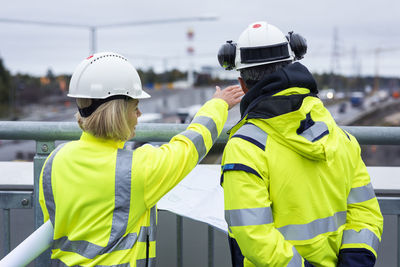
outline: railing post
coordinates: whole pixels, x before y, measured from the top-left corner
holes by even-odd
[[[6,256],[9,253],[11,248],[10,239],[10,209],[6,208],[4,209],[3,210],[3,217],[4,225],[3,223],[4,231],[4,244],[3,242],[4,250],[4,255],[2,256]]]
[[[43,223],[43,217],[39,202],[39,182],[41,170],[44,163],[48,155],[54,150],[55,146],[55,141],[36,141],[36,154],[33,161],[34,161],[34,213],[35,229],[39,228]],[[41,267],[44,266],[50,266],[50,254],[51,252],[50,249],[40,255],[35,261],[35,266]]]
[[[400,215],[398,215],[397,218],[397,266],[400,267]]]
[[[176,219],[177,225],[177,267],[182,267],[183,265],[183,220],[182,216],[178,215],[177,215]]]
[[[214,230],[212,226],[208,225],[208,267],[214,267]]]

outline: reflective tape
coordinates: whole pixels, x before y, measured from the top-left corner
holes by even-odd
[[[203,137],[201,134],[195,131],[191,130],[187,130],[179,134],[187,137],[188,139],[192,141],[195,146],[196,149],[198,154],[198,162],[205,156],[207,151]]]
[[[123,263],[125,264],[111,265],[96,265],[96,267],[129,267],[131,266],[130,263]]]
[[[122,263],[124,264],[110,265],[96,265],[96,267],[129,267],[131,266],[130,263]],[[63,266],[69,266],[65,264],[65,263],[58,259],[53,259],[51,260],[52,262],[51,266],[56,266],[61,267],[61,266],[65,267]]]
[[[116,244],[108,245],[105,247],[99,246],[87,241],[83,241],[81,240],[77,241],[73,241],[69,240],[65,236],[53,241],[53,249],[59,249],[63,251],[67,251],[76,253],[87,258],[92,259],[98,255],[108,253],[119,250],[132,249],[136,242],[147,242],[147,236],[149,236],[149,241],[156,241],[156,232],[149,233],[149,228],[156,228],[154,224],[147,227],[141,226],[139,233],[139,238],[136,233],[131,233],[121,238],[114,243]]]
[[[91,259],[95,258],[98,255],[109,253],[114,251],[130,249],[134,246],[138,239],[136,233],[131,233],[121,238],[114,244],[103,247],[84,240],[70,240],[65,236],[58,239],[54,240],[53,244],[52,249],[59,249],[63,251],[76,253],[84,257]]]
[[[265,150],[266,143],[268,135],[267,133],[258,127],[253,124],[249,123],[242,125],[242,127],[231,137],[234,138],[241,138],[257,146],[263,150]]]
[[[53,192],[52,187],[51,175],[52,171],[52,166],[54,158],[57,153],[65,144],[65,143],[58,146],[49,157],[44,167],[42,177],[42,183],[45,202],[49,217],[54,229],[55,217],[55,205]]]
[[[129,267],[131,266],[130,263],[122,263],[124,264],[110,265],[96,265],[96,267]],[[61,266],[65,267],[63,266],[69,266],[65,264],[65,263],[58,259],[53,259],[51,260],[52,262],[51,266],[56,266],[61,267]]]
[[[241,209],[229,210],[225,210],[225,219],[227,223],[230,227],[241,226],[258,225],[269,224],[273,222],[272,212],[270,207],[263,207],[261,208]]]
[[[155,258],[141,259],[137,260],[136,263],[136,267],[155,267],[156,265],[156,258],[154,257]],[[148,260],[148,264],[146,266],[146,264]]]
[[[293,257],[292,258],[288,264],[287,267],[301,267],[303,262],[301,255],[297,252],[296,248],[293,245],[292,249],[293,253]]]
[[[375,250],[377,253],[379,244],[379,238],[371,231],[367,229],[362,229],[362,230],[358,232],[352,229],[350,230],[345,230],[343,233],[342,245],[345,244],[365,244],[369,246]]]
[[[215,142],[218,136],[218,133],[217,126],[213,119],[209,117],[203,116],[196,116],[191,123],[196,123],[200,124],[204,126],[210,131],[213,143]]]
[[[157,209],[156,211],[156,206],[153,206],[150,211],[150,225],[148,226],[142,226],[140,229],[138,241],[141,242],[147,242],[147,236],[149,237],[149,241],[156,241],[156,228],[157,230],[156,223],[156,215]]]
[[[63,251],[72,252],[74,252],[78,254],[87,258],[92,259],[98,255],[103,249],[103,247],[97,245],[84,240],[76,241],[72,241],[70,240],[65,236],[58,239],[54,240],[52,245],[52,249],[59,249]]]
[[[303,131],[300,135],[312,142],[314,142],[320,139],[324,136],[330,133],[329,132],[327,125],[323,122],[319,121],[317,121],[310,127]]]
[[[119,239],[125,234],[128,222],[129,216],[131,193],[131,180],[132,158],[132,151],[128,150],[118,149],[117,154],[116,166],[115,171],[115,205],[113,213],[112,225],[110,237],[108,244],[108,246],[113,244],[117,240]]]
[[[154,206],[150,211],[150,226],[140,228],[139,237],[137,233],[130,233],[124,236],[128,224],[130,207],[131,191],[131,179],[132,151],[119,149],[117,153],[115,177],[115,204],[109,242],[105,247],[100,246],[85,240],[69,240],[67,236],[54,240],[52,248],[76,253],[87,258],[92,259],[98,255],[120,250],[132,249],[136,242],[146,242],[149,235],[149,241],[155,241],[156,237],[156,207]],[[54,227],[55,206],[53,192],[51,185],[51,173],[53,160],[55,155],[61,147],[60,145],[48,159],[43,172],[43,189],[48,210]],[[123,266],[130,266],[128,265],[120,265]]]
[[[145,242],[147,241],[147,237],[149,232],[149,227],[145,226],[141,226],[140,229],[139,233],[138,242]]]
[[[152,207],[150,211],[150,219],[149,234],[148,232],[149,238],[149,242],[154,241],[156,240],[157,226],[156,215],[157,217],[157,210],[156,205]]]
[[[283,227],[277,228],[282,234],[286,240],[308,240],[313,238],[321,234],[338,230],[338,228],[346,222],[346,211],[344,211],[335,213],[333,216],[315,220],[307,224],[288,225]]]
[[[351,204],[363,202],[371,199],[375,198],[375,195],[374,190],[371,183],[368,184],[360,187],[352,188],[347,199],[347,204]]]

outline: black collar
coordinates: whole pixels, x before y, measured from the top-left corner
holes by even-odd
[[[305,66],[297,62],[284,67],[269,75],[264,79],[258,82],[243,98],[240,105],[241,116],[242,118],[251,113],[256,113],[259,117],[263,111],[268,112],[265,109],[266,104],[275,106],[274,101],[285,103],[286,109],[289,107],[294,108],[299,106],[306,95],[279,96],[271,97],[275,94],[286,89],[293,87],[298,87],[310,89],[310,94],[308,95],[316,96],[318,92],[316,82],[312,75]],[[279,108],[280,112],[272,111],[272,114],[278,114],[284,111]],[[253,110],[256,108],[257,106],[257,110]]]

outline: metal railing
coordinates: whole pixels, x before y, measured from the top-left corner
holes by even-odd
[[[32,140],[36,141],[36,153],[33,160],[34,170],[34,185],[33,192],[29,191],[0,191],[0,208],[3,212],[4,224],[4,256],[10,251],[10,209],[27,208],[34,208],[35,228],[39,227],[43,221],[42,215],[38,201],[38,189],[40,172],[46,158],[55,147],[55,141],[74,140],[79,139],[82,131],[75,122],[18,122],[2,121],[0,124],[0,140]],[[355,126],[346,126],[341,127],[355,136],[360,144],[374,145],[400,145],[400,127],[377,127]],[[136,136],[133,140],[139,142],[167,142],[175,135],[185,130],[188,125],[182,124],[172,124],[144,123],[138,125],[136,129]],[[400,197],[392,197],[378,196],[378,200],[383,214],[388,215],[397,215],[398,222],[398,245],[400,248]],[[182,219],[179,215],[177,218],[177,266],[181,267],[183,263],[182,246],[183,240],[182,223]],[[208,267],[214,267],[214,230],[209,225],[208,232]],[[48,251],[40,256],[35,262],[35,266],[47,266],[50,258],[50,252]],[[234,125],[226,125],[216,143],[226,143],[228,139],[226,132]],[[400,267],[400,252],[397,256],[398,267]]]

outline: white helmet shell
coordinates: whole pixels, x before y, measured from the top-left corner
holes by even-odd
[[[250,67],[261,65],[274,63],[284,61],[292,61],[294,58],[288,41],[284,33],[276,27],[264,21],[260,21],[251,24],[243,31],[238,40],[236,48],[235,66],[237,70]],[[283,44],[287,44],[287,50],[286,56],[274,59],[263,60],[259,60],[259,62],[250,63],[246,63],[242,62],[242,58],[241,51],[242,48],[249,48],[268,47]]]
[[[97,53],[85,59],[78,65],[73,74],[70,82],[68,97],[80,98],[103,99],[117,95],[124,95],[135,99],[148,98],[151,96],[143,91],[139,75],[134,67],[130,64],[126,58],[116,53],[110,52],[100,52],[102,53]]]

